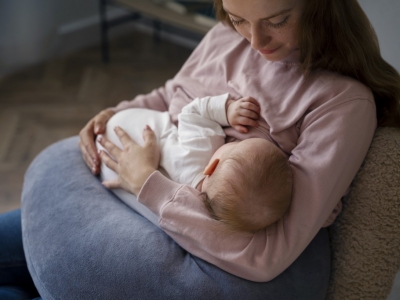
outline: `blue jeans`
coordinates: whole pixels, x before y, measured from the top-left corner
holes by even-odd
[[[31,299],[39,296],[28,270],[23,249],[21,227],[21,210],[16,210],[4,214],[0,214],[0,239],[1,243],[0,252],[0,300],[27,299]]]

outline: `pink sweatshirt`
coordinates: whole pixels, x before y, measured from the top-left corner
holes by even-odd
[[[373,96],[370,90],[356,80],[337,74],[324,71],[316,71],[305,77],[299,64],[286,62],[271,62],[264,59],[258,52],[253,50],[248,42],[228,26],[218,24],[209,32],[184,65],[174,79],[168,81],[165,86],[145,95],[139,95],[134,100],[121,102],[115,109],[120,110],[132,107],[144,107],[162,111],[168,110],[173,121],[177,121],[177,116],[183,106],[197,97],[222,94],[228,92],[235,99],[245,96],[254,97],[261,105],[260,127],[250,129],[247,134],[241,134],[231,128],[225,128],[228,140],[261,137],[272,141],[288,154],[293,173],[293,195],[291,207],[280,220],[266,229],[251,235],[239,232],[226,232],[223,226],[208,215],[198,191],[190,187],[172,182],[156,171],[149,177],[138,196],[138,200],[158,216],[160,227],[180,245],[189,252],[237,276],[254,281],[270,281],[293,263],[322,227],[331,225],[341,208],[341,198],[345,195],[367,152],[376,128],[376,111]]]

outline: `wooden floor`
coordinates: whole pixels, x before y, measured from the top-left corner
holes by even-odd
[[[20,198],[24,173],[35,156],[47,146],[61,139],[78,134],[87,121],[102,109],[115,105],[122,100],[131,99],[139,93],[146,93],[164,84],[166,80],[174,76],[190,54],[192,50],[165,42],[156,42],[149,36],[134,32],[129,35],[111,42],[111,61],[108,65],[101,62],[100,47],[93,47],[69,56],[52,60],[48,62],[0,79],[0,213],[20,207]]]

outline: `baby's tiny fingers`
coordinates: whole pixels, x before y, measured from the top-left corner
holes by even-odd
[[[256,104],[249,102],[245,101],[240,104],[240,106],[241,108],[253,111],[257,113],[261,112],[260,111],[260,107],[258,105],[254,105]]]
[[[260,106],[259,102],[255,99],[251,97],[250,96],[249,101],[250,101],[255,104],[255,105]]]
[[[245,117],[239,117],[238,119],[238,123],[241,125],[248,126],[257,127],[259,126],[258,122],[252,119]]]
[[[242,99],[245,101],[250,102],[257,106],[259,106],[259,102],[253,98],[251,97],[246,97]]]
[[[244,109],[243,108],[240,112],[240,116],[248,118],[255,120],[257,120],[259,118],[259,114],[254,112],[250,110]]]

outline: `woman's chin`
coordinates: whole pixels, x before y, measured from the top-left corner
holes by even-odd
[[[260,55],[265,59],[269,61],[279,61],[283,59],[273,54],[265,54],[260,52]]]
[[[277,62],[281,61],[288,62],[299,62],[300,58],[300,51],[298,50],[294,50],[288,53],[283,53],[283,51],[278,51],[271,54],[267,54],[260,52],[259,53],[263,58],[269,61]]]

